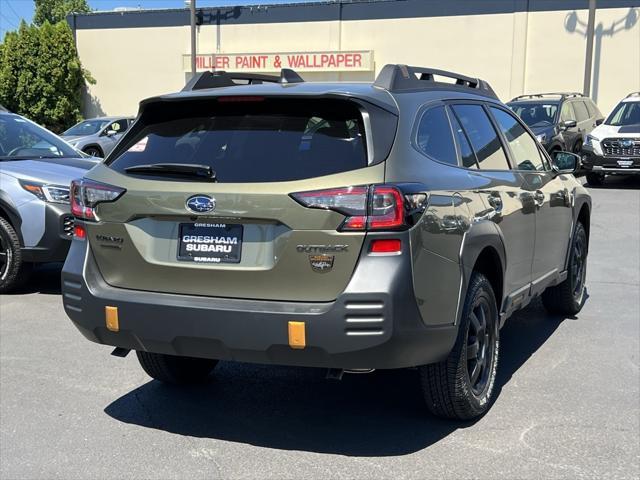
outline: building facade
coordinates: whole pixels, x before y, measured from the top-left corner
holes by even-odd
[[[588,12],[588,0],[365,0],[355,1],[198,9],[197,46],[197,70],[209,69],[269,73],[284,67],[296,69],[306,80],[340,80],[371,81],[386,63],[401,63],[446,69],[487,80],[503,101],[524,93],[583,90]],[[190,19],[188,9],[91,13],[67,17],[75,36],[80,59],[97,82],[87,89],[85,116],[135,114],[140,99],[181,89],[190,75]],[[606,115],[625,94],[640,89],[640,0],[598,0],[595,24],[591,96]]]

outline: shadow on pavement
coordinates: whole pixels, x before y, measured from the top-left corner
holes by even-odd
[[[62,263],[51,263],[39,265],[32,270],[25,284],[16,290],[11,292],[9,295],[20,295],[36,293],[49,294],[61,294],[61,275]]]
[[[262,447],[356,456],[391,456],[409,454],[423,449],[441,440],[457,429],[471,424],[437,419],[429,415],[422,402],[417,370],[379,371],[366,375],[345,375],[341,382],[324,380],[324,370],[305,368],[273,367],[221,361],[211,382],[205,385],[183,388],[171,387],[152,381],[124,395],[106,407],[105,413],[119,421],[183,435],[245,443]],[[563,319],[548,316],[537,302],[509,320],[502,332],[502,349],[497,387],[497,394],[527,360],[557,329]]]
[[[585,185],[587,188],[596,190],[599,189],[619,189],[623,190],[632,189],[640,189],[640,175],[631,176],[621,176],[611,175],[606,177],[602,186],[597,186]]]

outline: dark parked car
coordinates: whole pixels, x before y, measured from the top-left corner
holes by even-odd
[[[623,99],[613,110],[604,123],[587,135],[583,148],[583,167],[587,173],[587,180],[590,185],[603,185],[606,175],[640,175],[640,92],[632,92]]]
[[[306,83],[294,72],[284,69],[279,77],[204,72],[192,80],[182,92],[143,100],[138,119],[105,162],[72,184],[71,195],[77,234],[61,274],[65,310],[79,330],[91,341],[114,346],[116,356],[136,350],[141,365],[152,378],[173,383],[204,381],[220,359],[329,368],[331,376],[341,376],[343,371],[418,367],[426,405],[437,416],[466,419],[480,416],[492,404],[500,346],[499,329],[510,315],[540,295],[549,312],[574,316],[583,307],[591,204],[587,190],[572,176],[579,159],[574,153],[559,152],[552,160],[517,116],[499,100],[485,81],[449,72],[403,65],[386,65],[374,83]]]
[[[604,117],[592,100],[579,93],[547,93],[539,94],[523,95],[515,98],[507,104],[529,127],[536,136],[537,140],[551,153],[557,151],[569,151],[580,154],[584,137],[603,121]]]

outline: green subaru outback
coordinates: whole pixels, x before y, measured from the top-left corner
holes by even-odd
[[[550,313],[576,315],[585,300],[585,278],[591,204],[589,194],[573,176],[578,157],[561,151],[551,159],[528,129],[497,97],[486,81],[434,69],[387,64],[374,83],[308,83],[288,69],[278,77],[207,72],[193,78],[183,91],[141,101],[138,118],[103,164],[71,184],[72,211],[76,218],[75,237],[62,273],[64,309],[81,333],[91,341],[117,347],[113,353],[122,356],[134,349],[143,368],[152,378],[173,383],[205,381],[219,360],[328,368],[331,377],[350,371],[418,367],[426,405],[435,415],[468,420],[484,413],[492,403],[499,355],[499,329],[510,315],[539,295]]]

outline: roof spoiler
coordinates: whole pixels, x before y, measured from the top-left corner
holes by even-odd
[[[584,94],[579,92],[551,92],[549,93],[527,94],[515,97],[510,101],[515,101],[525,99],[529,99],[542,98],[550,96],[559,96],[563,100],[570,97],[584,97]]]
[[[181,91],[188,91],[244,85],[249,85],[267,83],[277,83],[281,84],[300,83],[305,82],[296,72],[290,69],[281,69],[280,76],[259,74],[237,73],[222,71],[207,71],[197,74],[190,79]]]
[[[469,89],[475,89],[477,94],[498,98],[488,82],[478,78],[469,77],[464,75],[453,72],[431,68],[410,66],[399,64],[387,64],[383,68],[374,82],[374,86],[380,87],[392,92],[399,92],[409,90],[421,90],[446,87],[448,88],[453,87]],[[446,77],[455,80],[455,84],[437,81],[433,76]]]

